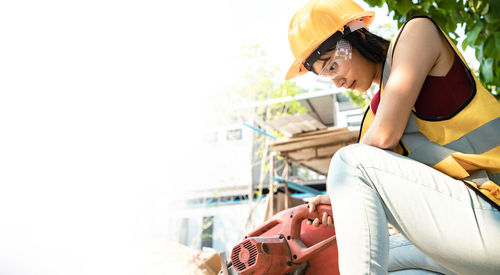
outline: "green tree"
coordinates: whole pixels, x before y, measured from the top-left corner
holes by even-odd
[[[269,134],[276,137],[282,137],[281,133],[267,126],[265,122],[281,116],[306,113],[307,109],[294,100],[283,103],[265,104],[258,104],[274,99],[286,97],[295,97],[296,95],[308,92],[308,91],[297,86],[294,82],[288,81],[283,81],[279,68],[268,64],[266,54],[258,44],[243,48],[243,58],[241,62],[244,66],[242,74],[244,76],[241,86],[234,95],[239,98],[233,99],[233,102],[245,102],[251,107],[239,112],[243,119]],[[270,159],[269,143],[271,142],[271,137],[256,133],[255,136],[256,147],[260,148],[252,158],[256,161],[252,164],[260,167],[259,190],[256,195],[261,197],[262,193],[264,179],[268,175]]]
[[[369,5],[381,7],[385,2],[400,26],[410,18],[416,15],[427,15],[434,19],[456,44],[458,36],[456,32],[458,24],[465,24],[465,32],[466,38],[461,45],[464,51],[468,45],[475,50],[476,57],[480,64],[478,76],[481,82],[500,100],[500,46],[500,5],[500,0],[494,0],[387,0],[365,0]]]
[[[245,65],[242,74],[244,77],[241,87],[237,88],[237,92],[234,96],[239,97],[236,101],[252,104],[285,97],[295,97],[296,95],[308,92],[308,91],[297,86],[294,82],[288,81],[282,81],[279,68],[268,64],[265,51],[261,49],[259,45],[253,45],[243,48],[243,59],[241,63]],[[308,111],[296,101],[294,100],[285,103],[265,104],[259,105],[254,109],[249,109],[252,113],[256,114],[258,119],[264,120],[271,120],[279,116],[305,113]],[[279,136],[282,134],[273,130],[274,135]]]

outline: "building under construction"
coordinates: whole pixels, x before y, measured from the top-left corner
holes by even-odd
[[[204,151],[199,153],[198,163],[202,163],[196,176],[199,183],[186,199],[183,208],[172,216],[170,239],[186,246],[201,250],[213,249],[213,251],[230,253],[233,246],[243,238],[244,234],[262,223],[277,212],[305,202],[311,198],[326,191],[326,177],[331,157],[339,148],[357,142],[359,126],[362,118],[362,109],[356,106],[344,95],[335,90],[306,93],[292,98],[283,98],[257,104],[262,105],[295,100],[307,109],[307,114],[280,117],[271,121],[245,120],[207,131],[204,140]],[[267,140],[266,145],[270,160],[263,166],[258,151],[263,149],[256,146],[255,140],[263,137]],[[279,138],[272,135],[273,129],[284,136]]]

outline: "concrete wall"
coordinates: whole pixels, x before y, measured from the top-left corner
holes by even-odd
[[[215,189],[240,186],[250,186],[251,181],[252,155],[252,130],[240,123],[237,123],[207,132],[207,135],[216,136],[216,140],[208,141],[204,143],[201,150],[193,154],[193,165],[196,166],[196,175],[200,175],[193,184],[196,184],[193,189],[194,191]],[[241,139],[227,140],[228,132],[241,130]]]

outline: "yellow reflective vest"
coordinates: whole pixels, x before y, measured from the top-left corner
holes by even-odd
[[[440,29],[442,34],[463,63],[472,82],[473,92],[469,100],[452,115],[443,119],[427,120],[420,117],[413,110],[396,152],[432,167],[456,179],[461,180],[478,192],[481,196],[500,208],[500,104],[482,85],[471,71],[460,53],[447,35]],[[399,34],[391,43],[384,66],[379,96],[383,96],[383,90],[391,72],[392,53],[399,37]],[[369,106],[362,121],[359,140],[364,135],[373,121],[375,116]]]

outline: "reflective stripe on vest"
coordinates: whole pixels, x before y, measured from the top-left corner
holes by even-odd
[[[451,142],[442,146],[431,141],[418,130],[414,116],[410,116],[404,135],[402,136],[402,140],[409,151],[409,157],[430,166],[434,166],[443,159],[456,152],[461,152],[467,154],[481,154],[495,148],[495,147],[500,146],[500,136],[498,136],[498,129],[500,129],[500,118],[495,119],[466,134],[457,140]]]

